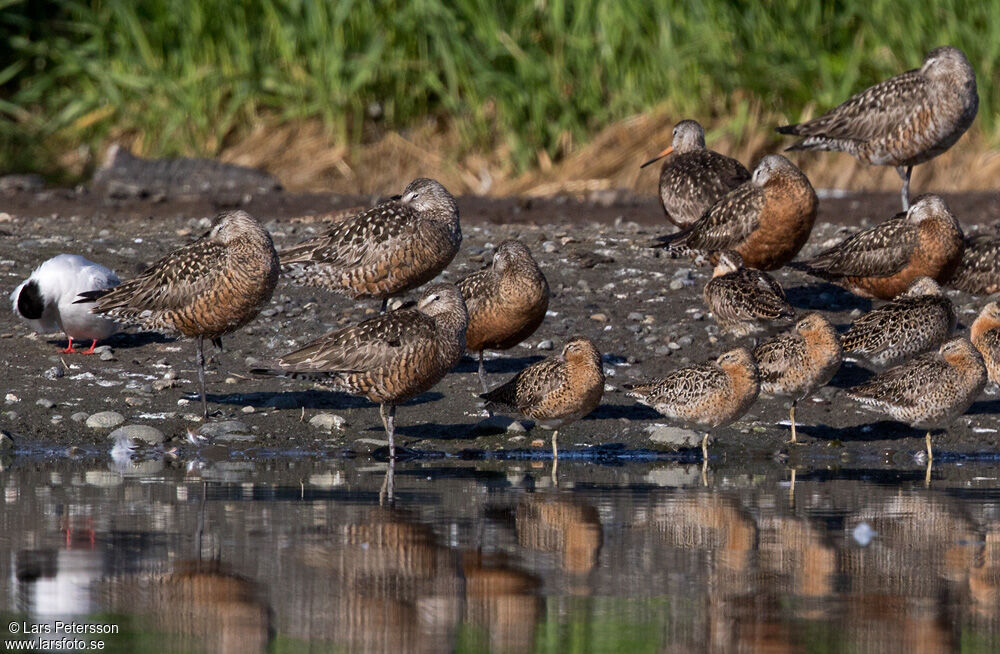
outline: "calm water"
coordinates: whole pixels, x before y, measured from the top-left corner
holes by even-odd
[[[556,487],[548,463],[440,460],[396,464],[390,499],[385,464],[365,459],[328,461],[283,457],[262,461],[146,461],[124,465],[100,458],[55,461],[39,456],[3,459],[0,477],[0,604],[8,650],[27,637],[9,631],[52,631],[59,621],[116,630],[117,634],[68,637],[101,641],[107,651],[309,652],[313,651],[628,652],[751,651],[996,651],[1000,640],[1000,470],[987,464],[946,465],[925,488],[923,470],[895,470],[877,461],[867,470],[798,469],[793,493],[790,468],[772,461],[731,463],[708,471],[704,487],[699,466],[665,462],[618,465],[560,463]]]

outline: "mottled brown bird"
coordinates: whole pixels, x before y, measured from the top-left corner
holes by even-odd
[[[940,283],[952,275],[961,258],[964,245],[962,227],[939,196],[932,195],[920,196],[905,214],[899,214],[872,227],[854,234],[838,244],[807,261],[792,263],[793,267],[838,284],[863,297],[891,299],[903,293],[917,277],[926,276]]]
[[[269,233],[246,212],[238,210],[219,213],[211,230],[201,238],[172,252],[150,266],[144,273],[114,288],[82,293],[80,302],[97,301],[91,312],[109,316],[120,322],[136,324],[145,329],[176,333],[196,339],[198,372],[203,412],[207,418],[203,341],[207,338],[221,348],[221,337],[242,327],[254,319],[271,297],[279,276],[278,258]]]
[[[587,415],[599,405],[604,391],[605,378],[600,354],[595,345],[589,338],[582,336],[573,336],[567,342],[560,353],[533,364],[518,373],[506,383],[480,396],[487,401],[487,408],[504,412],[518,413],[535,421],[545,429],[553,429],[552,446],[554,459],[558,459],[557,438],[560,428]]]
[[[948,286],[975,295],[990,295],[1000,292],[1000,235],[982,234],[965,238],[965,245],[960,261],[951,277],[944,282]]]
[[[712,277],[704,288],[703,295],[705,302],[721,329],[739,338],[763,333],[776,321],[794,316],[794,309],[788,304],[783,290],[773,278],[763,271],[744,267],[742,257],[735,251],[721,252]]]
[[[983,358],[987,369],[990,381],[1000,386],[1000,303],[993,301],[985,305],[971,326],[970,333],[971,340]]]
[[[962,337],[946,341],[937,351],[923,354],[907,362],[892,368],[861,384],[847,390],[848,396],[858,401],[867,409],[887,414],[895,420],[906,423],[915,428],[927,429],[925,440],[928,461],[932,461],[931,430],[945,429],[958,417],[965,413],[985,386],[987,375],[982,358],[972,343]]]
[[[807,241],[815,221],[817,206],[817,197],[808,179],[793,163],[779,155],[767,155],[761,159],[754,171],[751,180],[730,191],[704,213],[700,219],[688,228],[662,238],[658,247],[664,247],[674,256],[703,256],[719,250],[736,250],[743,258],[745,266],[762,270],[774,270],[791,261]]]
[[[378,404],[389,444],[390,459],[395,457],[394,436],[395,407],[428,390],[444,377],[460,360],[465,350],[465,333],[469,318],[460,291],[454,284],[438,283],[428,286],[415,308],[392,311],[321,336],[303,347],[276,360],[272,368],[252,370],[256,374],[275,374],[318,381],[350,394],[363,396]]]
[[[458,251],[462,240],[458,208],[453,197],[438,181],[419,177],[411,182],[398,199],[393,199],[334,224],[323,234],[281,251],[281,264],[297,283],[325,288],[355,298],[381,298],[384,312],[389,298],[416,288],[433,279],[450,263]]]
[[[756,360],[761,380],[761,394],[784,397],[791,399],[789,413],[791,428],[791,442],[797,442],[795,411],[797,403],[831,381],[841,365],[843,352],[838,334],[830,322],[819,313],[810,313],[799,320],[790,331],[763,342],[755,348],[753,353]]]
[[[641,165],[644,168],[668,156],[662,167],[659,180],[659,194],[661,205],[668,221],[681,228],[688,227],[698,220],[703,213],[727,193],[750,179],[752,175],[740,162],[706,148],[704,128],[694,120],[683,120],[672,129],[672,145]]]
[[[934,280],[928,277],[918,277],[911,285],[909,289],[894,300],[861,316],[852,323],[842,340],[845,352],[859,355],[880,368],[893,366],[921,353],[936,349],[950,336],[956,324],[956,315],[952,303]]]
[[[624,385],[628,395],[653,408],[665,416],[689,427],[703,431],[702,449],[704,460],[708,458],[707,448],[710,431],[730,425],[747,412],[757,398],[760,390],[760,377],[757,364],[751,352],[746,348],[737,348],[726,352],[716,359],[676,370],[665,377],[642,383]]]
[[[804,123],[778,127],[779,132],[804,137],[787,150],[817,150],[846,152],[866,164],[895,166],[903,181],[901,196],[904,211],[909,207],[909,181],[914,166],[932,159],[952,146],[971,125],[978,111],[978,96],[974,71],[963,53],[954,47],[945,46],[934,49],[926,57],[921,67],[891,78],[861,92],[824,115]]]
[[[458,283],[463,295],[469,314],[469,325],[466,333],[467,351],[478,353],[480,382],[485,393],[488,389],[486,385],[483,355],[484,350],[506,350],[520,343],[533,334],[544,320],[549,301],[549,287],[545,277],[526,246],[519,241],[511,239],[501,243],[495,252],[492,265],[469,275]]]

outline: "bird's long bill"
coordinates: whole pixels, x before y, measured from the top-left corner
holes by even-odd
[[[639,168],[644,168],[652,164],[673,152],[674,148],[670,146],[658,154],[658,155],[642,164]]]

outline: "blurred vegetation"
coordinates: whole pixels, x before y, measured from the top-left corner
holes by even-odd
[[[462,146],[470,151],[506,146],[518,171],[535,166],[542,151],[555,161],[614,120],[655,107],[729,126],[730,130],[764,129],[738,120],[754,102],[795,121],[805,110],[828,108],[877,79],[917,66],[930,48],[947,42],[965,50],[977,72],[982,102],[978,120],[991,138],[997,128],[1000,87],[993,85],[1000,46],[1000,4],[953,0],[913,0],[904,7],[892,0],[854,0],[733,3],[723,0],[334,0],[0,0],[0,171],[38,170],[57,175],[62,154],[82,146],[95,148],[111,137],[131,137],[145,155],[215,154],[259,124],[279,125],[303,119],[320,119],[340,143],[358,143],[432,119],[460,134]]]

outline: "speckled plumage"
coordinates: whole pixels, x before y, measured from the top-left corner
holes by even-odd
[[[556,440],[558,429],[587,415],[599,405],[603,395],[605,378],[600,354],[593,342],[584,336],[574,336],[567,341],[560,354],[551,356],[524,369],[507,382],[481,396],[490,408],[505,412],[518,413],[534,420],[542,427],[557,430],[553,437],[553,453],[557,457]]]
[[[868,229],[860,231],[808,261],[794,263],[793,267],[803,270],[813,275],[836,283],[861,296],[890,299],[902,294],[917,277],[926,276],[940,282],[950,277],[961,259],[964,243],[961,226],[942,199],[934,195],[926,195],[919,198],[905,214],[899,214]]]
[[[437,276],[452,260],[459,250],[462,237],[457,204],[449,192],[435,180],[420,178],[411,181],[399,199],[393,199],[334,224],[323,234],[281,251],[281,264],[296,282],[340,292],[354,298],[387,298],[417,288]]]
[[[533,334],[542,323],[549,304],[549,287],[545,277],[526,246],[517,240],[506,240],[500,244],[495,252],[492,265],[469,275],[458,283],[469,313],[469,324],[466,334],[467,351],[480,353],[480,377],[486,391],[482,359],[482,350],[505,350],[515,346]]]
[[[935,281],[927,277],[918,277],[911,285],[909,289],[894,300],[856,319],[843,337],[843,351],[861,356],[880,368],[896,365],[914,356],[937,348],[949,337],[956,325],[956,315],[953,305]]]
[[[764,270],[775,270],[792,259],[807,241],[816,218],[817,200],[814,190],[805,175],[787,159],[779,155],[766,155],[758,164],[751,179],[728,193],[717,202],[693,225],[677,233],[661,238],[661,246],[675,256],[705,255],[718,250],[736,250],[748,267]]]
[[[270,299],[279,277],[278,259],[269,233],[245,211],[226,211],[218,215],[212,228],[205,236],[172,252],[153,264],[142,274],[109,290],[81,294],[81,301],[97,300],[92,313],[106,315],[124,323],[136,324],[145,329],[176,333],[198,339],[199,378],[203,381],[203,338],[215,340],[240,328],[253,320]],[[204,385],[202,381],[202,396],[204,409]]]
[[[847,390],[847,394],[868,409],[887,414],[894,419],[912,426],[929,430],[945,428],[955,419],[967,411],[985,385],[987,376],[982,357],[971,342],[963,338],[956,338],[946,342],[936,351],[923,354],[907,362],[892,368],[861,384]],[[930,447],[930,430],[925,438],[929,457],[933,457]]]
[[[708,431],[727,426],[745,414],[757,398],[760,390],[760,377],[757,364],[751,352],[745,348],[737,348],[723,354],[716,359],[677,370],[662,378],[657,378],[645,383],[623,385],[628,395],[653,408],[665,416],[693,428]],[[703,453],[707,455],[707,432],[703,444]]]
[[[838,334],[828,320],[819,313],[810,313],[798,321],[792,330],[763,342],[755,348],[753,353],[756,360],[761,380],[761,394],[784,397],[791,399],[790,414],[792,442],[797,442],[794,412],[797,404],[821,387],[829,383],[841,366],[843,352]]]
[[[965,238],[965,245],[960,261],[951,277],[945,282],[947,286],[975,295],[991,295],[1000,292],[1000,235],[982,234]]]
[[[970,329],[970,339],[982,356],[991,382],[1000,386],[1000,303],[993,301],[983,307]]]
[[[779,127],[778,132],[804,137],[787,150],[822,150],[847,152],[866,164],[911,168],[940,154],[952,146],[971,125],[978,110],[978,97],[974,72],[964,54],[956,48],[946,46],[934,49],[927,55],[922,66],[886,80],[857,94],[824,115],[804,123]],[[908,198],[908,170],[904,190],[904,209]]]
[[[393,311],[321,336],[305,346],[276,360],[270,372],[296,378],[312,379],[351,394],[363,396],[390,409],[386,427],[392,456],[394,452],[392,419],[395,407],[429,389],[444,377],[460,360],[465,350],[465,334],[468,323],[468,315],[459,289],[454,284],[438,283],[428,287],[415,308]],[[254,370],[265,375],[268,370]]]
[[[643,168],[664,157],[668,157],[663,163],[659,179],[659,198],[667,220],[681,228],[685,228],[696,222],[707,210],[727,193],[750,179],[752,175],[740,162],[706,148],[704,130],[700,124],[692,120],[685,120],[678,123],[673,129],[671,146],[652,159],[643,164]]]
[[[766,331],[772,322],[794,316],[794,309],[789,305],[779,284],[768,274],[759,270],[743,267],[742,257],[734,251],[727,251],[720,254],[713,276],[706,285],[703,292],[704,301],[722,330],[737,337],[753,335]]]

